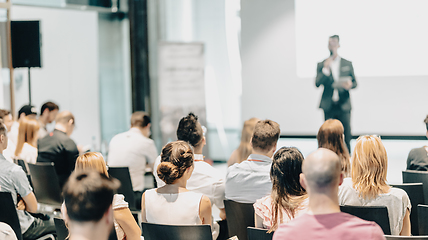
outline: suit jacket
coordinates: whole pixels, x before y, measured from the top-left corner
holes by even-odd
[[[330,110],[333,102],[332,98],[334,90],[333,84],[334,80],[331,71],[329,76],[324,75],[322,71],[324,65],[324,61],[317,63],[317,73],[315,85],[318,87],[321,85],[324,85],[324,89],[319,107],[326,111]],[[339,77],[346,77],[350,76],[352,80],[352,88],[350,89],[356,88],[357,84],[354,73],[354,70],[351,62],[343,58],[341,58],[339,70]],[[338,102],[341,107],[342,111],[350,111],[352,107],[351,106],[351,102],[349,96],[349,91],[343,88],[337,88],[339,94],[339,98]]]

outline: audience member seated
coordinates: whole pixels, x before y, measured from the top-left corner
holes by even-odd
[[[339,189],[339,201],[340,205],[364,206],[387,206],[391,229],[391,234],[409,236],[411,231],[410,224],[410,216],[411,204],[407,193],[401,189],[391,187],[386,183],[387,171],[387,153],[379,137],[373,136],[360,136],[357,140],[352,157],[351,178],[346,178],[343,182]]]
[[[150,132],[151,122],[150,117],[144,112],[139,111],[133,113],[131,117],[131,129],[128,131],[114,136],[110,142],[107,162],[110,167],[128,167],[129,169],[132,184],[135,195],[136,203],[132,203],[139,207],[141,204],[141,197],[145,187],[145,183],[144,178],[147,167],[151,168],[158,154],[154,141],[149,138],[151,131]]]
[[[59,179],[60,188],[62,188],[72,171],[74,170],[76,159],[79,155],[79,152],[75,143],[70,137],[74,129],[75,123],[75,119],[72,113],[68,111],[63,111],[58,114],[56,118],[55,130],[54,131],[38,141],[38,155],[37,162],[53,162],[55,165],[55,169]]]
[[[37,143],[39,127],[39,124],[37,120],[26,117],[22,117],[20,120],[19,131],[15,153],[15,159],[21,159],[28,163],[36,164],[38,152],[37,147]]]
[[[47,102],[42,105],[39,118],[38,120],[40,125],[40,128],[38,136],[39,138],[43,138],[44,137],[49,133],[46,125],[53,122],[55,120],[56,116],[58,113],[59,109],[58,105],[52,102]]]
[[[220,210],[220,219],[226,219],[224,208],[224,195],[225,185],[224,178],[220,172],[205,161],[202,152],[203,148],[206,144],[206,139],[201,125],[198,120],[198,117],[191,113],[187,114],[189,115],[180,120],[177,131],[177,139],[187,142],[193,147],[194,157],[194,168],[191,177],[188,179],[186,187],[188,190],[200,193],[209,198],[212,204],[215,204]],[[164,186],[165,182],[160,179],[157,174],[157,171],[153,171],[154,175],[156,179],[158,188]],[[156,160],[154,166],[155,170],[161,161],[160,155]],[[218,224],[215,223],[215,227],[212,228],[218,232]]]
[[[48,234],[50,233],[54,234],[56,233],[53,221],[44,221],[38,218],[34,218],[29,212],[33,213],[37,213],[37,200],[28,181],[27,176],[21,167],[6,160],[2,154],[3,150],[7,148],[8,139],[5,126],[0,120],[0,183],[1,191],[11,193],[13,201],[17,207],[17,212],[24,240],[33,240]]]
[[[320,128],[317,135],[318,147],[321,148],[325,148],[329,149],[337,154],[341,160],[342,166],[342,170],[344,173],[345,177],[350,177],[350,156],[346,144],[344,140],[344,129],[342,124],[339,120],[335,119],[327,119],[324,123]]]
[[[10,131],[12,126],[14,122],[12,118],[12,116],[8,110],[0,109],[0,119],[3,120],[4,125],[6,126],[7,134],[10,134]],[[8,161],[13,162],[16,145],[12,142],[10,138],[8,138],[8,142],[7,149],[6,148],[3,152],[3,155]]]
[[[131,212],[128,207],[128,203],[124,200],[124,196],[121,194],[114,194],[112,206],[114,215],[114,227],[115,227],[118,240],[139,240],[141,235],[141,231]],[[84,171],[93,170],[105,175],[107,177],[109,177],[104,159],[101,153],[95,152],[90,152],[78,157],[76,161],[75,171]]]
[[[64,221],[67,222],[70,236],[68,240],[86,240],[91,239],[104,240],[108,239],[113,226],[113,215],[112,204],[114,193],[121,184],[117,179],[108,179],[105,175],[95,171],[83,172],[77,171],[71,174],[69,181],[65,184],[63,191],[65,206],[63,210]]]
[[[27,117],[31,119],[36,119],[37,117],[37,110],[34,106],[30,105],[25,105],[19,110],[18,115],[18,122],[15,121],[13,122],[8,134],[11,141],[16,145],[19,132],[19,120],[23,117]]]
[[[424,146],[422,147],[413,149],[409,152],[407,160],[407,170],[409,170],[428,171],[428,146]],[[424,122],[426,126],[426,135],[428,139],[428,114],[424,120]]]
[[[288,223],[280,225],[278,229],[274,232],[273,240],[277,240],[290,239],[294,240],[301,239],[338,239],[344,240],[357,239],[385,239],[381,229],[376,223],[363,220],[349,214],[340,212],[340,208],[338,202],[338,187],[342,182],[343,178],[343,174],[341,170],[341,159],[332,151],[324,148],[320,148],[311,154],[303,161],[302,172],[300,181],[303,187],[307,190],[309,199],[309,211],[301,216],[294,219]]]
[[[211,224],[211,203],[208,197],[204,196],[200,193],[193,192],[186,189],[186,184],[192,173],[193,169],[193,163],[194,159],[192,150],[188,143],[182,141],[170,142],[162,149],[161,157],[161,161],[157,170],[159,178],[167,184],[159,188],[147,190],[142,197],[142,218],[143,222],[162,224],[186,225]]]
[[[248,159],[240,163],[230,166],[227,170],[225,192],[225,198],[236,202],[245,203],[255,203],[257,199],[264,197],[270,194],[272,187],[272,183],[270,179],[270,171],[272,163],[272,159],[271,158],[276,149],[277,143],[280,133],[280,129],[279,124],[271,120],[264,120],[256,123],[251,142],[253,150]]]
[[[241,135],[241,140],[240,144],[237,149],[233,151],[227,163],[228,167],[236,163],[240,163],[248,158],[252,151],[252,147],[250,141],[253,134],[255,125],[260,119],[256,118],[252,118],[250,119],[245,121],[244,124]]]
[[[297,148],[291,147],[282,147],[274,155],[270,174],[272,182],[272,191],[270,195],[256,201],[254,205],[255,213],[255,227],[269,229],[269,232],[273,232],[278,228],[279,224],[286,223],[295,218],[307,212],[308,206],[308,200],[306,191],[300,184],[300,174],[302,171],[302,163],[304,159],[303,155]]]

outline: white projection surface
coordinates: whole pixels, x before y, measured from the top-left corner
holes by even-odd
[[[314,65],[328,56],[327,43],[328,36],[336,34],[340,36],[341,47],[338,54],[352,61],[358,76],[415,76],[428,75],[428,0],[352,0],[295,0],[297,67],[297,76],[302,77],[315,77]]]
[[[350,91],[352,105],[351,118],[352,134],[357,136],[363,134],[378,134],[384,136],[425,136],[426,130],[423,120],[428,113],[428,0],[269,0],[269,4],[259,0],[241,0],[241,15],[242,105],[242,120],[254,117],[276,120],[281,126],[281,134],[286,135],[315,135],[324,121],[324,113],[319,107],[323,86],[315,87],[315,80],[317,63],[328,57],[328,37],[336,34],[340,36],[340,44],[339,55],[353,62],[358,87]]]

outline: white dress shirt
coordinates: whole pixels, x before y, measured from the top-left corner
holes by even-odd
[[[330,69],[324,68],[322,70],[324,74],[324,75],[328,76],[332,75],[333,79],[336,82],[333,84],[337,84],[339,82],[340,74],[340,68],[341,58],[342,57],[338,56],[331,62],[330,67]],[[336,102],[337,101],[339,100],[339,96],[337,88],[334,88],[333,97],[332,95],[332,100]]]
[[[109,147],[109,152],[107,162],[109,167],[128,167],[130,172],[131,179],[134,191],[143,191],[145,186],[144,179],[146,164],[152,164],[158,154],[155,144],[153,140],[144,136],[138,128],[132,128],[128,131],[114,136],[111,141]]]
[[[272,159],[263,155],[251,154],[248,159],[240,163],[236,163],[228,168],[226,177],[225,198],[236,202],[245,203],[255,203],[257,199],[264,197],[270,194],[272,189],[272,183],[270,177],[270,170],[272,162]]]

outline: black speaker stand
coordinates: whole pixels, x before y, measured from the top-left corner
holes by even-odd
[[[30,67],[28,67],[28,83],[29,99],[29,105],[33,104],[32,103],[31,98],[31,80]]]

